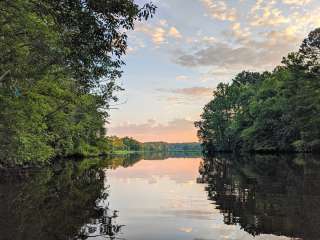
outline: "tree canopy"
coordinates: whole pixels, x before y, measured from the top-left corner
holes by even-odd
[[[111,103],[118,100],[115,93],[122,89],[118,85],[116,80],[121,76],[121,67],[124,63],[121,57],[125,54],[127,46],[127,31],[134,29],[135,22],[145,20],[152,16],[155,12],[156,7],[150,2],[141,7],[132,0],[107,1],[93,0],[46,0],[42,1],[30,0],[22,0],[12,1],[6,0],[0,2],[0,111],[0,141],[1,163],[10,165],[46,162],[50,159],[57,156],[97,154],[106,143],[104,126]]]
[[[260,73],[244,71],[240,73],[229,83],[220,83],[213,94],[213,99],[204,107],[201,120],[195,123],[198,128],[198,135],[208,152],[223,151],[287,152],[310,152],[319,151],[320,147],[320,49],[320,27],[311,32],[303,42],[298,52],[294,52],[283,58],[282,65],[277,67],[271,72]]]

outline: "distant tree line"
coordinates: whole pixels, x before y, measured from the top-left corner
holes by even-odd
[[[144,150],[144,151],[157,152],[165,151],[166,152],[186,151],[193,151],[198,152],[196,151],[201,151],[201,147],[199,143],[175,143],[157,142],[147,142],[143,144]]]
[[[260,73],[243,71],[234,78],[231,83],[220,83],[213,93],[213,99],[204,107],[201,120],[195,123],[198,128],[198,135],[204,147],[207,152],[224,151],[284,152],[311,152],[320,151],[320,27],[311,32],[301,45],[299,51],[291,53],[281,61],[283,65],[277,67],[271,72]]]
[[[201,145],[198,143],[178,143],[156,142],[147,142],[143,143],[136,140],[130,137],[119,138],[115,136],[106,137],[106,143],[103,149],[105,153],[118,152],[154,152],[152,153],[158,152],[162,153],[171,152],[177,152],[181,151],[190,152],[201,152]]]
[[[108,110],[112,107],[112,103],[117,101],[116,92],[122,90],[117,83],[117,79],[121,76],[122,56],[126,52],[127,44],[127,31],[134,29],[135,21],[145,20],[154,14],[156,6],[147,3],[141,7],[132,0],[107,1],[91,0],[19,0],[15,1],[5,0],[0,2],[0,163],[7,165],[17,165],[46,162],[50,159],[59,156],[99,154],[107,144],[104,125],[108,116]]]

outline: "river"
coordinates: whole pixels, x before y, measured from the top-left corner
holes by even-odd
[[[266,239],[293,239],[313,240],[320,239],[320,162],[316,156],[310,158],[293,156],[253,157],[237,159],[233,156],[223,155],[203,160],[201,156],[180,154],[176,156],[142,156],[110,157],[101,163],[93,164],[99,160],[70,161],[57,164],[49,168],[38,170],[22,170],[15,174],[2,173],[0,188],[1,205],[0,210],[0,239],[14,240],[19,239],[117,239],[140,240],[206,240],[229,239],[235,240]]]

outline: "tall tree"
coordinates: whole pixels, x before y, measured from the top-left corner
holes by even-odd
[[[230,84],[219,84],[211,101],[205,107],[200,121],[195,124],[199,128],[198,135],[208,151],[261,151],[265,152],[276,151],[320,151],[320,76],[319,72],[320,66],[320,29],[314,29],[303,42],[298,52],[291,53],[282,60],[283,65],[276,67],[272,73],[257,73],[243,72],[237,75]]]
[[[104,125],[111,102],[118,100],[114,92],[121,90],[116,81],[121,75],[122,55],[126,53],[127,41],[127,31],[133,30],[135,21],[142,21],[153,15],[156,7],[150,3],[140,6],[132,0],[107,1],[93,0],[57,0],[51,1],[21,0],[13,1],[5,0],[0,2],[0,108],[0,140],[1,162],[8,164],[22,164],[34,162],[44,162],[53,157],[77,154],[83,155],[98,154],[105,133]]]

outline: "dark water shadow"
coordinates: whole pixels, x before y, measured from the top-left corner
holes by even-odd
[[[307,240],[315,240],[320,239],[320,157],[312,155],[272,155],[239,156],[227,155],[219,155],[212,157],[206,157],[203,163],[200,167],[200,177],[197,182],[207,183],[208,185],[206,189],[209,199],[215,203],[223,216],[225,224],[232,225],[240,225],[242,229],[254,236],[261,234],[283,235],[289,237]]]
[[[68,162],[58,163],[49,168],[33,170],[17,170],[9,172],[6,170],[1,170],[0,183],[0,239],[10,240],[59,239],[87,239],[91,236],[105,236],[112,240],[121,230],[122,225],[116,223],[117,211],[113,211],[109,209],[108,198],[108,186],[104,184],[105,178],[104,171],[100,168],[96,166],[90,166],[85,162],[66,161]]]

